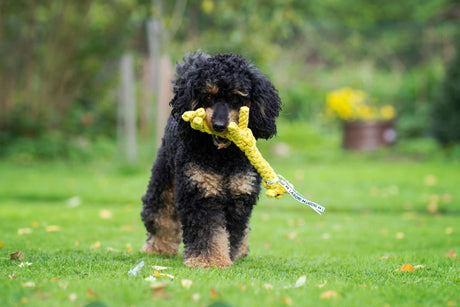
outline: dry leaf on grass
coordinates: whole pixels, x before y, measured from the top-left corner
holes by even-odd
[[[22,251],[20,250],[17,251],[17,252],[10,254],[10,260],[16,260],[16,259],[20,261],[23,261],[24,260],[24,256]]]
[[[283,297],[282,302],[283,300],[283,303],[289,306],[292,306],[292,299],[288,297]]]
[[[112,212],[108,210],[104,209],[103,209],[99,211],[99,217],[103,219],[111,219],[112,217]]]
[[[272,284],[266,283],[263,285],[265,289],[269,290],[273,289],[273,286],[271,285]]]
[[[184,279],[182,280],[181,281],[181,286],[186,289],[188,289],[186,290],[190,289],[193,283],[192,280]]]
[[[171,267],[167,267],[161,266],[152,265],[151,267],[155,270],[157,271],[161,271],[169,269],[171,269]]]
[[[101,243],[98,241],[94,243],[95,244],[90,245],[90,249],[96,249],[101,247]]]
[[[2,241],[0,241],[0,247],[1,249],[4,245],[4,242]]]
[[[216,289],[212,288],[211,290],[210,288],[210,297],[211,299],[218,298],[222,297],[222,296]]]
[[[36,286],[35,283],[36,282],[30,281],[23,283],[20,284],[24,287],[34,287]]]
[[[304,285],[306,281],[306,275],[303,275],[299,277],[294,286],[294,288],[296,288],[300,287]]]
[[[194,293],[191,298],[193,298],[191,299],[195,302],[198,302],[200,298],[200,294],[198,293]]]
[[[154,271],[154,276],[157,277],[164,277],[172,279],[174,279],[174,276],[169,274],[162,274],[157,271]]]
[[[331,299],[336,298],[338,297],[338,293],[337,292],[332,290],[327,290],[329,291],[326,291],[322,293],[321,292],[320,298],[323,299]]]
[[[405,264],[401,266],[400,269],[401,272],[407,271],[409,272],[413,272],[414,270],[414,269],[413,265],[409,264]]]
[[[18,235],[30,234],[32,233],[32,229],[30,228],[20,228],[19,230],[18,228],[18,232],[17,230]]]
[[[71,302],[75,302],[77,299],[77,295],[76,293],[73,293],[69,294],[68,298]]]
[[[61,226],[54,225],[50,225],[45,227],[46,232],[59,232],[61,230],[60,227]]]
[[[451,250],[447,252],[446,257],[453,258],[455,259],[456,257],[456,253],[452,250]]]
[[[97,295],[92,289],[88,288],[86,292],[86,295],[87,299],[90,299],[94,297],[95,298],[97,298]]]
[[[326,287],[327,281],[326,279],[322,284],[318,285],[318,288],[323,288],[325,285]]]

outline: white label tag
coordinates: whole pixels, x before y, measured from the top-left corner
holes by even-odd
[[[296,200],[301,203],[309,206],[319,214],[321,215],[325,210],[326,209],[322,206],[314,202],[308,200],[295,190],[287,181],[284,177],[278,174],[277,176],[279,177],[276,181],[280,183],[292,197]]]

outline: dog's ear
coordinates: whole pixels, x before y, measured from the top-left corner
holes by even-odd
[[[194,90],[197,88],[198,81],[200,80],[200,72],[210,56],[206,53],[202,52],[196,52],[184,57],[183,63],[177,63],[176,68],[176,76],[173,81],[174,85],[173,90],[174,96],[170,104],[172,108],[172,114],[178,118],[180,118],[183,113],[192,109],[192,105],[195,99],[196,99]]]
[[[275,120],[281,109],[281,100],[275,87],[263,74],[259,72],[257,68],[253,66],[251,69],[251,79],[252,87],[250,95],[251,99],[249,122],[249,127],[252,131],[256,139],[261,138],[268,139],[276,134],[276,127]]]

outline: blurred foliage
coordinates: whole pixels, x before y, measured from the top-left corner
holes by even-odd
[[[259,66],[277,87],[284,102],[283,116],[290,120],[322,121],[326,94],[333,89],[349,86],[364,90],[380,104],[392,104],[397,108],[399,129],[403,137],[419,137],[428,135],[427,122],[444,73],[444,65],[454,55],[454,41],[459,32],[460,7],[455,0],[408,0],[403,2],[352,0],[347,1],[329,0],[296,1],[284,0],[225,1],[221,0],[90,0],[70,1],[48,0],[0,0],[0,146],[0,155],[15,152],[13,145],[17,143],[19,149],[36,140],[48,140],[61,143],[62,148],[53,151],[57,155],[73,151],[82,139],[87,141],[102,135],[110,137],[115,136],[118,60],[123,52],[135,52],[139,58],[145,57],[147,50],[145,23],[147,18],[158,17],[163,27],[163,52],[169,54],[175,61],[181,59],[185,53],[199,49],[211,52],[238,52]],[[37,156],[53,156],[45,151]]]
[[[432,129],[435,137],[442,145],[450,145],[460,142],[460,43],[458,40],[457,43],[458,47],[456,56],[450,65],[448,70],[439,95],[435,102],[432,115],[433,122]]]

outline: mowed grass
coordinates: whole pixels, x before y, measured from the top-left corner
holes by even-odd
[[[279,200],[268,199],[262,194],[251,219],[250,254],[227,269],[190,269],[182,265],[182,254],[170,258],[147,256],[138,252],[145,239],[145,231],[140,220],[140,198],[146,189],[150,166],[147,162],[133,168],[117,166],[109,161],[84,164],[61,161],[23,165],[9,161],[0,162],[0,292],[2,306],[149,306],[207,306],[217,302],[222,306],[415,306],[460,306],[460,269],[457,255],[460,250],[460,165],[443,159],[428,160],[416,162],[387,153],[372,156],[359,154],[325,153],[323,158],[315,152],[306,153],[291,144],[291,153],[285,157],[269,153],[275,143],[261,145],[261,150],[275,169],[291,181],[301,193],[326,207],[326,212],[321,216],[287,196]],[[175,279],[158,276],[153,284],[144,279],[156,273],[152,265],[169,267],[158,274],[171,274]],[[146,264],[135,277],[127,273],[143,260]],[[11,253],[23,251],[24,260],[9,261]],[[414,271],[400,271],[404,264],[413,265]]]

